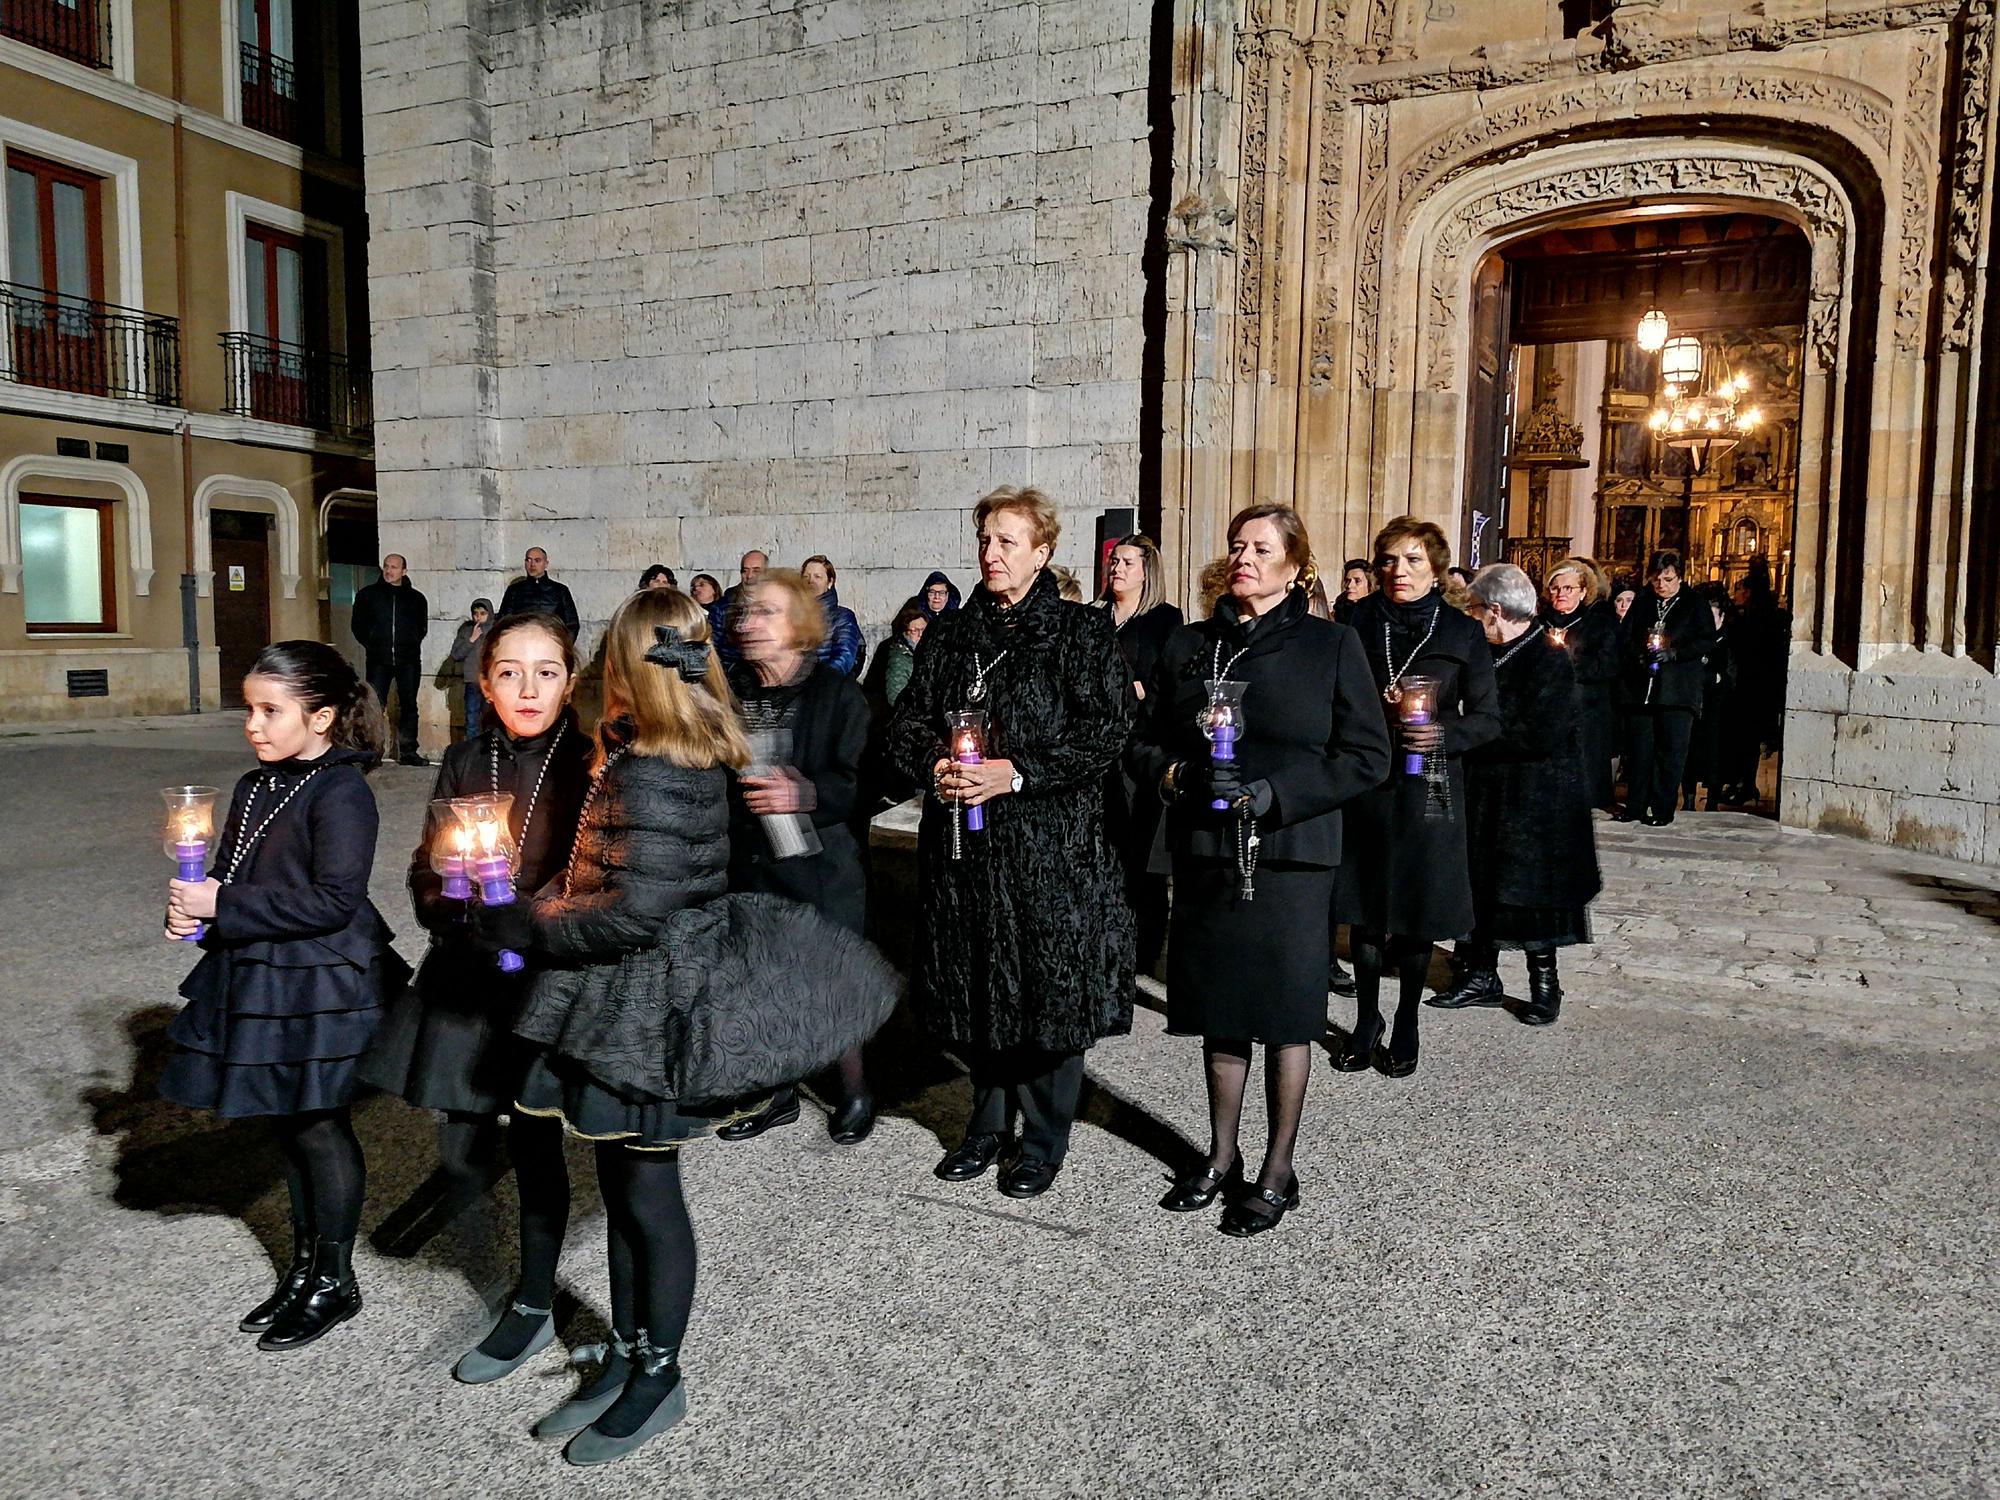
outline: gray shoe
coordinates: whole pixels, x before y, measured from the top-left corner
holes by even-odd
[[[512,1359],[500,1359],[484,1353],[477,1347],[463,1356],[453,1370],[454,1378],[463,1383],[479,1384],[497,1381],[512,1373],[553,1341],[555,1330],[551,1309],[536,1309],[514,1301],[508,1312],[527,1317],[540,1317],[542,1322],[520,1353]]]
[[[588,1427],[611,1406],[622,1392],[624,1381],[623,1376],[604,1383],[594,1377],[580,1385],[576,1394],[538,1420],[532,1428],[532,1436],[544,1440],[565,1438]],[[582,1346],[573,1351],[570,1362],[577,1367],[598,1366],[601,1371],[615,1359],[625,1360],[628,1367],[636,1352],[636,1344],[628,1343],[614,1335],[609,1343]],[[604,1388],[588,1396],[583,1394],[601,1383]]]
[[[687,1410],[687,1391],[685,1379],[677,1378],[672,1388],[661,1400],[650,1416],[632,1433],[621,1438],[603,1434],[594,1423],[576,1434],[564,1449],[564,1457],[572,1466],[593,1466],[617,1461],[634,1452],[654,1437],[676,1425],[685,1418]],[[634,1377],[660,1374],[676,1365],[678,1350],[655,1350],[641,1335],[634,1363]]]

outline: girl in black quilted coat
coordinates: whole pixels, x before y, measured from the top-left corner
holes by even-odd
[[[294,1255],[272,1296],[242,1318],[241,1328],[260,1333],[260,1349],[300,1348],[354,1315],[362,1304],[350,1263],[365,1188],[365,1164],[348,1115],[360,1083],[357,1064],[373,1038],[386,996],[400,989],[409,972],[390,947],[392,934],[367,897],[379,818],[365,775],[381,757],[386,729],[376,697],[338,653],[319,642],[285,641],[264,648],[245,679],[246,734],[261,764],[238,782],[216,851],[214,875],[200,882],[171,882],[167,925],[170,937],[192,936],[204,921],[203,957],[180,988],[189,1003],[168,1030],[176,1049],[161,1077],[161,1092],[172,1101],[228,1117],[271,1117],[286,1161],[294,1234]]]
[[[1083,1076],[1083,1052],[1101,1038],[1130,1031],[1133,998],[1134,928],[1105,821],[1102,782],[1125,749],[1133,709],[1129,673],[1106,612],[1061,601],[1048,565],[1059,528],[1053,504],[1041,491],[1009,488],[988,495],[976,509],[983,580],[963,609],[935,620],[919,648],[911,683],[897,703],[888,745],[898,769],[935,793],[925,804],[919,835],[919,903],[912,994],[920,1019],[970,1067],[975,1104],[965,1139],[935,1169],[947,1181],[978,1177],[998,1160],[1015,1110],[1022,1118],[1020,1153],[999,1184],[1009,1196],[1030,1197],[1048,1189],[1064,1159]],[[948,756],[945,714],[976,706],[990,714],[984,764],[959,765]],[[985,829],[963,834],[960,860],[949,853],[952,800],[984,808]]]
[[[414,1196],[418,1218],[445,1223],[484,1190],[499,1141],[499,1115],[510,1110],[532,1052],[512,1030],[533,973],[506,974],[472,944],[466,902],[445,897],[431,847],[442,828],[433,819],[412,856],[407,880],[414,912],[432,939],[415,983],[389,1004],[377,1043],[363,1066],[367,1081],[420,1107],[441,1111],[438,1182]],[[518,889],[531,895],[566,867],[589,777],[594,745],[568,706],[580,664],[568,628],[551,614],[527,613],[505,617],[486,633],[472,678],[488,709],[482,732],[445,750],[432,794],[434,800],[485,794],[510,794]],[[553,1340],[555,1280],[569,1214],[570,1190],[559,1122],[517,1113],[506,1131],[507,1153],[516,1173],[520,1220],[521,1272],[514,1296],[491,1332],[454,1369],[459,1380],[480,1384],[507,1376]]]
[[[538,1047],[514,1106],[593,1141],[607,1218],[613,1340],[597,1373],[535,1429],[543,1437],[574,1433],[564,1453],[573,1464],[619,1459],[684,1416],[687,1398],[677,1362],[695,1288],[695,1245],[680,1178],[678,1147],[719,1123],[686,1089],[689,1058],[720,1059],[707,1077],[764,1091],[823,1066],[878,1025],[896,999],[892,975],[863,942],[795,904],[770,896],[722,897],[729,855],[727,769],[745,766],[750,753],[701,608],[677,590],[657,589],[629,597],[608,626],[597,762],[566,872],[528,904],[475,908],[470,926],[482,948],[523,951],[538,968],[515,1029]]]

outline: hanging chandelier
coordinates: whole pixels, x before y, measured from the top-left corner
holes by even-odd
[[[1639,321],[1636,332],[1636,343],[1641,350],[1648,353],[1659,353],[1667,341],[1669,328],[1667,316],[1656,307],[1648,310]]]
[[[1701,390],[1706,360],[1700,339],[1684,335],[1665,341],[1660,352],[1662,387],[1647,421],[1650,431],[1666,445],[1688,453],[1694,474],[1704,472],[1712,461],[1730,450],[1761,423],[1761,412],[1747,401],[1750,380],[1742,371],[1726,376],[1708,391]]]

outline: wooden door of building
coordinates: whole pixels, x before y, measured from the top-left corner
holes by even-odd
[[[224,707],[243,707],[242,681],[261,650],[271,639],[269,580],[269,518],[261,514],[220,510],[211,514],[211,543],[215,571],[212,593],[219,660],[221,700]]]

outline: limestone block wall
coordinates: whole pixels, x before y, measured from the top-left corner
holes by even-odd
[[[379,507],[385,548],[405,549],[443,620],[475,594],[498,594],[529,544],[544,545],[587,620],[602,622],[652,561],[732,579],[740,552],[761,546],[782,564],[824,551],[839,564],[841,596],[876,633],[931,567],[973,581],[970,505],[994,484],[1037,483],[1056,495],[1067,519],[1060,560],[1084,566],[1096,510],[1136,503],[1149,5],[1135,0],[849,0],[813,5],[636,0],[478,5],[465,0],[380,0],[364,7],[364,97],[369,164]]]

